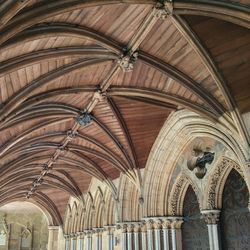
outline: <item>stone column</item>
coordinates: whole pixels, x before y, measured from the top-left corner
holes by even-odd
[[[182,250],[182,239],[181,230],[181,226],[183,222],[183,218],[181,217],[169,217],[171,229],[172,238],[171,243],[172,241],[172,250]]]
[[[166,219],[163,219],[162,227],[163,229],[162,228],[163,232],[163,247],[164,245],[163,249],[166,250],[170,250],[170,241],[169,237],[170,233],[170,227],[171,223],[170,220]]]
[[[115,227],[113,226],[105,226],[105,230],[107,231],[107,240],[108,250],[113,250],[114,248],[114,233]]]
[[[92,232],[93,234],[92,230],[86,230],[85,232],[86,236],[87,246],[87,250],[92,250]]]
[[[154,223],[154,227],[155,243],[155,250],[161,250],[161,236],[162,224],[162,220],[160,219],[156,219]]]
[[[82,232],[78,233],[77,244],[77,250],[83,250],[84,248],[84,234],[85,233]]]
[[[141,224],[139,223],[135,223],[134,226],[134,250],[138,250],[141,249],[140,246],[140,240]]]
[[[135,224],[131,223],[127,225],[127,250],[132,250],[133,248],[133,239],[134,225]]]
[[[65,235],[65,250],[70,250],[70,240],[71,240],[69,236],[67,235]],[[49,243],[48,245],[48,249],[51,249],[49,247]]]
[[[58,245],[59,229],[61,227],[57,226],[49,226],[48,228],[49,232],[48,241],[48,250],[56,250],[58,249]]]
[[[141,249],[144,250],[148,250],[147,245],[147,227],[145,221],[141,226]]]
[[[153,238],[154,240],[153,236],[154,222],[152,219],[150,219],[146,221],[147,231],[147,242],[148,250],[153,250],[154,248],[154,243]]]
[[[208,227],[209,240],[210,250],[220,250],[220,243],[218,231],[218,224],[220,212],[220,210],[204,210],[200,212],[202,213],[206,223]]]
[[[102,228],[95,228],[94,230],[95,234],[96,246],[96,250],[102,250],[102,234],[104,229]]]
[[[127,226],[126,224],[122,224],[120,228],[121,228],[121,232],[122,246],[122,250],[127,250]]]
[[[78,250],[76,249],[77,243],[77,236],[76,235],[72,235],[71,238],[71,250]]]

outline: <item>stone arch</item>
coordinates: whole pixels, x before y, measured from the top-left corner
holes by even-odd
[[[175,182],[171,191],[170,196],[168,208],[168,214],[174,216],[182,216],[183,214],[183,208],[184,200],[188,187],[191,186],[196,195],[199,205],[200,208],[201,206],[201,200],[198,189],[197,185],[185,174],[184,173],[180,173]]]
[[[93,227],[96,228],[100,228],[104,226],[104,219],[105,215],[104,214],[105,206],[105,202],[104,198],[103,193],[100,187],[98,187],[96,192],[95,195],[94,200],[95,214],[95,218],[93,222]]]
[[[248,186],[248,190],[250,190],[249,187],[247,180],[245,178],[244,171],[243,169],[238,163],[231,159],[226,157],[222,157],[222,158],[214,169],[210,174],[205,191],[205,194],[203,202],[203,208],[204,210],[209,209],[220,209],[222,206],[222,197],[224,186],[228,176],[232,169],[235,169],[243,178]]]
[[[124,175],[122,175],[120,180],[119,193],[119,208],[120,222],[133,221],[137,221],[141,220],[142,216],[142,206],[139,205],[140,192],[139,191],[129,179]]]
[[[94,200],[91,192],[88,192],[86,200],[86,211],[83,223],[84,226],[84,230],[87,230],[92,229],[93,225],[94,216],[95,210],[94,204]]]
[[[182,153],[189,144],[197,137],[206,137],[214,139],[224,145],[233,155],[237,159],[244,164],[249,157],[249,153],[245,142],[241,140],[238,133],[234,130],[228,135],[228,128],[221,125],[210,122],[199,115],[184,109],[176,112],[169,116],[162,128],[151,150],[146,166],[143,181],[143,196],[145,201],[143,215],[144,217],[165,216],[168,212],[168,207],[165,205],[169,203],[169,196],[171,185],[171,180],[178,161]]]
[[[105,221],[104,224],[107,225],[114,225],[118,220],[118,212],[116,207],[117,201],[113,198],[112,194],[109,189],[106,189],[104,194],[105,200],[105,218],[104,216]]]
[[[74,201],[72,211],[72,222],[71,229],[71,233],[73,233],[77,232],[77,228],[78,214],[78,206],[76,201]]]
[[[67,206],[65,217],[64,229],[64,233],[68,235],[69,233],[70,235],[71,229],[71,225],[72,215],[72,211],[70,203]]]

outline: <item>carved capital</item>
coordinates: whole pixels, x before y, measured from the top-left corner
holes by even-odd
[[[92,237],[93,231],[94,230],[85,230],[84,232],[87,238],[88,236],[88,238]]]
[[[127,232],[130,233],[134,232],[134,227],[135,227],[133,223],[129,223],[127,226]]]
[[[162,227],[162,220],[160,219],[156,219],[154,222],[154,229],[161,229]]]
[[[142,223],[135,223],[134,226],[134,232],[137,233],[141,231]]]
[[[150,219],[146,221],[146,226],[147,230],[151,230],[154,229],[154,220],[152,219]]]
[[[171,221],[168,219],[164,219],[162,223],[162,228],[165,229],[169,229],[171,226]]]
[[[104,228],[93,228],[93,234],[94,232],[97,236],[101,236],[104,230]]]
[[[114,225],[106,225],[108,226],[104,226],[104,230],[107,231],[108,234],[111,235],[113,234],[115,230],[121,229],[122,228],[118,226],[117,228],[117,225],[113,226]]]
[[[170,224],[171,229],[180,229],[182,225],[183,221],[183,218],[181,217],[169,217],[170,223]]]
[[[218,220],[219,222],[220,210],[205,210],[201,211],[201,212],[206,223],[207,224],[217,224]]]

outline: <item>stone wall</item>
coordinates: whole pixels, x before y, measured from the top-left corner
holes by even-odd
[[[0,250],[46,250],[48,242],[48,225],[45,217],[42,212],[38,211],[12,211],[8,212],[4,211],[0,211],[0,221],[1,219],[0,230],[2,242],[0,239]]]

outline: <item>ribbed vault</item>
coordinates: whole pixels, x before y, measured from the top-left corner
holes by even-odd
[[[247,143],[249,138],[247,124],[243,118],[249,111],[249,98],[250,20],[248,1],[203,1],[103,0],[75,1],[61,0],[31,0],[21,1],[7,0],[0,2],[0,157],[1,174],[0,179],[0,204],[27,198],[45,209],[52,217],[51,224],[60,224],[67,208],[67,203],[70,196],[77,198],[84,209],[93,206],[101,206],[104,194],[100,193],[98,197],[84,199],[93,177],[106,184],[114,199],[118,199],[118,190],[112,181],[122,173],[130,184],[135,186],[134,195],[141,194],[143,188],[139,169],[144,168],[151,148],[162,126],[169,115],[179,109],[185,108],[190,110],[236,134]],[[96,205],[91,203],[91,199],[96,201]],[[77,206],[72,213],[77,214]],[[88,222],[87,228],[94,222]],[[103,215],[98,214],[99,221]],[[236,85],[240,79],[241,85]]]

